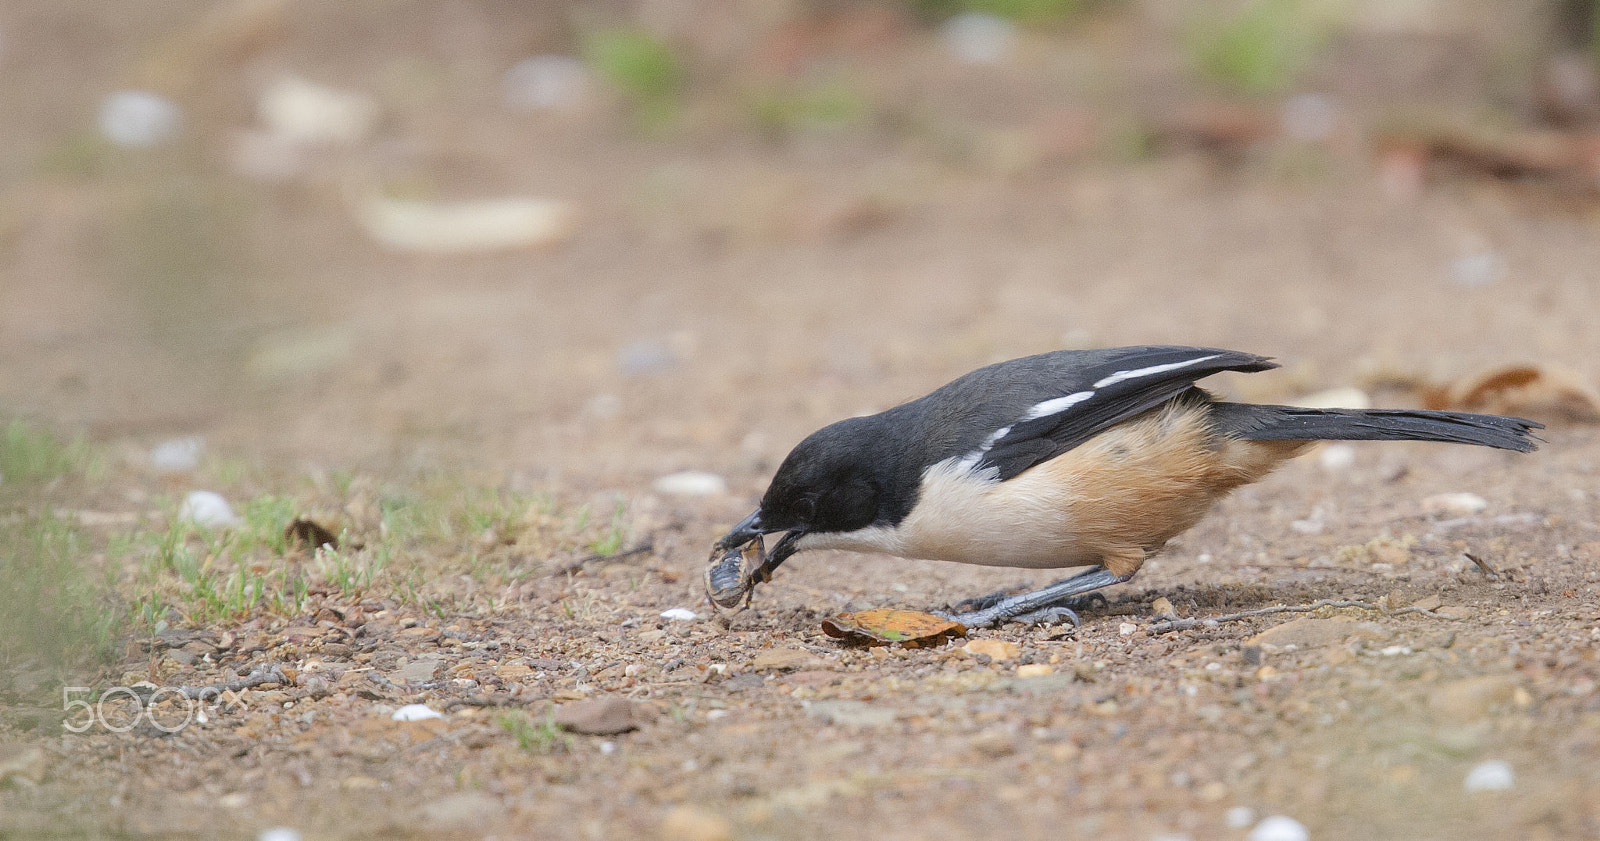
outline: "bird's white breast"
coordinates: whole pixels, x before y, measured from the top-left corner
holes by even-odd
[[[1053,481],[1047,471],[1028,471],[1004,483],[992,480],[951,458],[929,467],[922,477],[917,504],[904,520],[895,527],[875,526],[850,532],[806,535],[800,542],[799,549],[829,548],[884,553],[907,557],[996,566],[1047,568],[1078,566],[1097,562],[1097,556],[1086,553],[1079,545],[1071,519],[1071,489]]]

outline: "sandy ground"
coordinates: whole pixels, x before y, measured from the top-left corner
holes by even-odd
[[[277,664],[295,671],[178,732],[60,734],[0,724],[11,750],[42,749],[42,782],[0,788],[0,835],[243,838],[282,824],[314,837],[1016,838],[1241,838],[1262,816],[1289,814],[1320,838],[1600,838],[1600,479],[1595,428],[1554,425],[1536,455],[1417,444],[1358,444],[1348,465],[1313,453],[1235,495],[1094,610],[1079,630],[1013,627],[970,634],[1014,647],[849,650],[820,634],[820,619],[850,609],[935,606],[1049,575],[829,553],[795,559],[731,620],[713,618],[698,589],[707,544],[750,509],[787,448],[823,423],[908,400],[982,363],[1061,347],[1190,342],[1275,355],[1283,370],[1212,381],[1225,395],[1267,401],[1360,384],[1385,405],[1413,405],[1416,396],[1373,386],[1401,375],[1441,381],[1516,360],[1561,365],[1594,382],[1600,350],[1597,217],[1475,181],[1440,183],[1409,199],[1389,196],[1364,155],[1330,154],[1310,176],[1180,154],[1133,162],[951,162],[943,150],[867,132],[809,135],[779,146],[739,138],[591,139],[609,115],[553,124],[491,114],[469,131],[401,109],[384,164],[454,195],[528,192],[573,201],[582,216],[575,238],[552,251],[444,258],[385,254],[351,223],[336,173],[266,187],[221,174],[226,131],[133,162],[112,154],[104,178],[55,178],[24,173],[63,118],[40,105],[26,147],[7,158],[0,321],[0,407],[106,445],[152,493],[165,486],[134,468],[153,443],[201,434],[210,452],[290,479],[342,469],[380,478],[443,470],[491,486],[626,506],[630,541],[651,550],[556,573],[544,557],[494,604],[442,615],[384,600],[316,596],[303,616],[256,615],[131,645],[103,682],[153,671],[168,685],[202,685]],[[1156,634],[1148,603],[1163,595],[1187,618],[1339,598],[1377,609],[1326,609],[1283,631],[1292,613]],[[638,729],[605,736],[540,730],[551,706],[626,697]],[[687,468],[726,476],[728,493],[685,499],[652,490],[655,478]],[[1515,782],[1505,791],[1467,791],[1468,773],[1490,759],[1509,763]],[[1483,497],[1483,511],[1434,511],[1424,500],[1462,491]],[[447,711],[445,719],[398,724],[389,715],[405,702]],[[316,39],[301,38],[267,64],[312,60]],[[1463,284],[1463,261],[1490,262],[1489,283]],[[522,745],[500,718],[520,708],[531,724]],[[29,75],[6,94],[25,103],[44,81]],[[700,612],[693,622],[660,619],[673,606]]]

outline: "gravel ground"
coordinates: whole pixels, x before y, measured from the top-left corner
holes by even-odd
[[[1210,383],[1235,398],[1269,401],[1357,385],[1382,405],[1416,404],[1396,383],[1443,382],[1510,361],[1563,366],[1593,384],[1600,350],[1595,213],[1471,179],[1434,183],[1417,195],[1393,197],[1359,146],[1331,152],[1313,174],[1180,152],[1139,161],[960,158],[920,137],[891,143],[875,132],[804,135],[780,146],[723,137],[630,138],[608,113],[553,123],[484,116],[467,142],[451,122],[494,109],[471,98],[430,111],[390,101],[392,130],[418,146],[373,154],[404,177],[425,171],[442,192],[548,194],[580,206],[578,233],[556,250],[457,257],[392,255],[362,238],[331,175],[263,186],[215,169],[225,131],[134,163],[112,155],[93,179],[29,174],[5,190],[0,225],[7,280],[0,288],[0,406],[103,446],[112,465],[105,486],[75,505],[140,519],[152,498],[207,483],[276,491],[356,539],[382,539],[360,490],[425,475],[495,492],[551,494],[565,510],[620,511],[618,557],[585,559],[594,524],[552,544],[531,514],[410,557],[428,597],[315,586],[293,610],[260,609],[138,633],[88,685],[207,686],[266,670],[172,735],[150,726],[62,734],[55,710],[0,697],[0,836],[251,837],[279,825],[316,837],[734,838],[1243,838],[1268,816],[1290,816],[1317,838],[1600,838],[1600,437],[1593,426],[1553,424],[1535,455],[1420,444],[1363,444],[1311,453],[1232,497],[1070,629],[1008,626],[926,649],[849,648],[821,634],[822,618],[868,607],[934,607],[999,588],[1041,585],[1048,574],[832,553],[796,557],[743,613],[717,616],[699,589],[708,543],[749,511],[786,449],[818,425],[914,397],[975,366],[1056,347],[1189,342],[1275,355],[1283,370]],[[7,93],[37,119],[6,167],[40,150],[60,122],[31,75]],[[1366,605],[1264,615],[1165,632],[1150,604],[1159,597],[1193,620],[1330,599]],[[145,454],[176,435],[202,436],[209,459],[194,473],[158,474]],[[136,245],[158,236],[204,265],[205,284],[138,283],[173,266]],[[347,68],[302,34],[254,68]],[[981,139],[1004,127],[969,83],[946,94]],[[665,493],[656,480],[683,469],[715,472],[727,487],[700,497]],[[209,221],[200,238],[153,223],[175,206]],[[909,47],[933,86],[958,72]],[[132,25],[155,30],[175,12],[148,2]],[[167,692],[154,709],[176,722],[187,708]],[[443,717],[394,721],[407,704],[423,704]],[[1481,496],[1482,508],[1435,499],[1454,492]],[[234,245],[194,253],[214,233]],[[1132,37],[1107,25],[1100,47]]]

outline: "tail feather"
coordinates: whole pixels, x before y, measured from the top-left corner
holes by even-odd
[[[1472,444],[1522,452],[1535,451],[1539,440],[1532,431],[1544,428],[1541,423],[1521,418],[1457,412],[1383,409],[1371,410],[1319,409],[1227,403],[1217,403],[1215,416],[1222,431],[1234,437],[1250,440],[1312,441],[1317,440],[1409,440]]]

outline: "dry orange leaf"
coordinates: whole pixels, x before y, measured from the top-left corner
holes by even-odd
[[[1528,364],[1502,366],[1456,382],[1448,386],[1432,389],[1424,397],[1429,409],[1451,409],[1522,416],[1537,420],[1588,423],[1600,423],[1600,396],[1574,372],[1552,366]]]
[[[881,608],[850,614],[846,614],[822,620],[822,629],[826,634],[856,645],[875,645],[898,643],[907,648],[929,647],[941,643],[949,637],[965,635],[966,629],[964,625],[930,613],[888,608]]]

